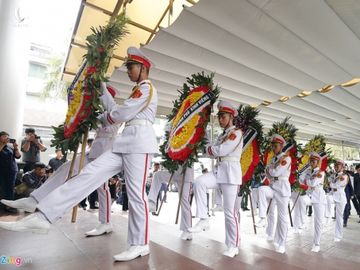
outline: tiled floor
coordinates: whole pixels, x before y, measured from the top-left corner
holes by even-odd
[[[114,205],[113,212],[114,233],[99,237],[85,238],[84,232],[93,228],[97,223],[96,213],[90,213],[84,210],[79,211],[78,220],[75,224],[70,223],[70,213],[66,216],[50,230],[49,234],[43,235],[28,233],[19,233],[0,230],[0,256],[21,258],[23,262],[19,269],[63,269],[67,270],[118,269],[220,269],[300,269],[333,270],[338,269],[345,270],[350,269],[355,270],[360,269],[360,225],[354,215],[349,222],[349,226],[344,231],[344,240],[338,244],[333,242],[334,221],[330,223],[325,229],[322,240],[322,251],[318,254],[310,253],[312,234],[311,226],[312,222],[310,217],[308,221],[308,229],[300,235],[295,235],[290,228],[287,243],[287,252],[283,255],[275,252],[271,243],[267,242],[264,235],[264,229],[258,229],[258,235],[254,234],[250,218],[246,215],[250,212],[243,212],[241,220],[241,245],[239,255],[232,259],[220,255],[225,249],[224,241],[223,214],[216,212],[216,216],[211,218],[211,230],[195,235],[193,241],[183,241],[178,238],[180,234],[174,222],[177,201],[175,193],[169,193],[168,203],[164,204],[160,217],[153,217],[150,226],[150,255],[127,263],[113,263],[112,256],[126,249],[127,223],[127,214],[121,212],[118,206]],[[6,264],[0,264],[0,269],[17,269],[16,265]],[[14,220],[17,216],[1,216],[0,220]]]

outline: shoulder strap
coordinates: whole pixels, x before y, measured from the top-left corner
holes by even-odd
[[[140,112],[144,111],[149,105],[152,99],[153,95],[153,87],[151,83],[144,82],[143,84],[149,84],[150,88],[150,92],[145,105],[144,106],[141,110]],[[129,96],[130,99],[138,89],[139,87],[139,85],[137,85],[133,87],[132,90],[131,94]]]

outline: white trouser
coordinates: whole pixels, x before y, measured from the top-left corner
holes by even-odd
[[[69,170],[71,165],[71,161],[68,161],[58,168],[50,178],[42,185],[37,189],[33,191],[30,195],[32,197],[39,203],[44,198],[51,192],[65,183],[66,179],[67,179]],[[101,223],[111,223],[111,214],[110,216],[111,208],[111,198],[108,186],[106,181],[106,183],[97,189],[99,205],[99,212],[98,216]],[[73,170],[72,176],[77,175],[79,167],[80,159],[80,154],[78,154],[76,158]],[[85,161],[85,165],[91,162],[86,156]]]
[[[193,189],[196,201],[197,209],[197,217],[204,219],[208,218],[207,211],[207,204],[206,206],[207,199],[206,195],[207,189],[211,189],[220,188],[222,192],[223,198],[223,204],[225,220],[225,244],[229,247],[239,247],[239,214],[236,208],[236,202],[238,187],[237,185],[227,184],[222,183],[217,185],[216,181],[216,177],[213,172],[209,172],[196,178],[193,185]]]
[[[274,195],[273,202],[275,202],[275,205],[271,205],[269,213],[269,217],[272,217],[274,220],[274,214],[275,206],[276,204],[277,212],[277,220],[274,239],[274,243],[276,243],[280,246],[285,246],[288,229],[288,222],[289,218],[288,205],[290,197],[285,197],[278,193],[279,192],[274,191]],[[273,235],[268,233],[268,229],[267,228],[267,234],[269,235]]]
[[[330,204],[332,208],[332,204],[335,204],[335,214],[336,218],[335,233],[335,238],[342,239],[343,237],[343,215],[346,204],[346,200],[345,202],[342,202],[334,201],[332,194],[327,196],[327,201],[328,205]]]
[[[259,217],[262,218],[266,218],[267,213],[266,213],[268,208],[270,199],[274,199],[273,198],[274,194],[274,191],[268,186],[260,186],[258,189],[259,210]],[[276,203],[272,200],[272,205]]]
[[[298,196],[299,192],[292,192],[292,194],[291,198],[293,202],[294,206],[293,212],[294,214],[294,221],[293,226],[294,224],[294,229],[300,229],[305,224],[306,220],[306,206],[311,205],[311,201],[308,195],[302,195]],[[295,199],[298,198],[297,200]]]
[[[325,208],[325,204],[323,203],[313,203],[312,206],[313,206],[314,216],[314,231],[313,244],[319,246],[320,246],[320,242],[321,238],[323,223]]]
[[[81,199],[87,196],[94,190],[98,188],[102,185],[111,177],[124,169],[124,177],[127,183],[127,192],[129,200],[128,233],[128,241],[129,245],[143,245],[148,244],[148,203],[145,188],[150,159],[148,154],[136,154],[114,153],[109,150],[92,162],[85,166],[79,175],[66,182],[66,183],[53,191],[38,204],[38,208],[46,217],[51,223],[62,217],[64,213],[79,203]]]
[[[69,171],[71,163],[71,161],[67,161],[67,162],[60,166],[47,180],[47,181],[37,189],[36,189],[29,195],[32,197],[38,202],[39,202],[55,189],[64,184],[68,176]],[[76,175],[78,172],[79,165],[80,155],[77,155],[75,162],[73,171],[72,176]]]
[[[254,214],[256,214],[256,210],[258,206],[259,200],[259,188],[251,188],[251,190],[250,194],[251,198],[252,208],[254,212]]]
[[[192,226],[192,216],[190,203],[190,199],[191,183],[186,181],[184,183],[182,198],[180,203],[181,209],[181,213],[180,230],[187,232]],[[160,171],[155,173],[153,178],[148,196],[149,201],[155,202],[157,201],[157,197],[161,188],[162,182],[167,184],[172,174],[167,171]],[[180,192],[182,177],[182,175],[178,173],[174,173],[173,179],[176,183],[178,187],[178,193],[180,197]]]
[[[328,218],[333,217],[334,215],[334,202],[332,194],[327,194],[326,197],[326,204],[325,217]]]

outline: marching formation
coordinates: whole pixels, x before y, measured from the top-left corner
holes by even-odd
[[[219,101],[217,116],[219,124],[223,131],[214,143],[207,137],[206,126],[209,121],[212,103],[217,97],[207,87],[211,88],[211,84],[198,87],[189,92],[190,100],[179,105],[178,114],[169,120],[170,128],[168,134],[172,139],[164,147],[169,159],[177,162],[175,167],[163,165],[166,170],[154,173],[149,195],[144,192],[152,155],[159,151],[153,126],[157,109],[157,91],[148,78],[152,63],[148,57],[139,49],[130,46],[125,66],[130,80],[136,84],[128,98],[119,106],[114,100],[114,93],[102,82],[100,100],[105,112],[99,117],[100,127],[93,145],[86,157],[86,165],[79,173],[75,169],[71,178],[66,181],[71,162],[63,164],[46,183],[26,198],[13,201],[1,200],[3,204],[33,213],[18,221],[14,222],[0,222],[0,228],[16,231],[47,232],[53,224],[94,190],[98,190],[100,207],[99,216],[99,226],[84,234],[88,236],[98,236],[112,231],[110,212],[111,203],[107,183],[108,179],[120,172],[124,172],[129,200],[128,237],[128,249],[113,256],[115,261],[127,261],[149,254],[149,212],[155,212],[157,198],[161,185],[173,180],[179,188],[180,221],[181,239],[190,240],[199,232],[208,230],[210,226],[207,203],[207,191],[212,188],[218,194],[217,204],[221,205],[224,212],[225,242],[227,249],[224,256],[233,257],[239,253],[240,232],[239,228],[240,216],[239,208],[242,191],[249,189],[253,214],[258,213],[257,228],[266,227],[267,241],[273,241],[275,250],[280,253],[286,253],[286,242],[290,217],[295,233],[301,233],[304,227],[307,207],[311,206],[314,214],[314,230],[312,252],[320,252],[322,229],[327,220],[333,217],[335,208],[336,223],[333,241],[341,241],[343,234],[343,216],[347,199],[344,190],[350,180],[349,176],[344,170],[344,162],[340,160],[335,161],[335,173],[327,175],[326,170],[331,156],[326,152],[324,142],[318,147],[307,147],[305,152],[295,141],[296,128],[290,124],[287,119],[279,123],[275,123],[264,138],[259,130],[251,124],[256,121],[257,109],[248,109],[254,113],[251,119],[244,119],[237,108],[228,101]],[[202,150],[202,154],[217,161],[213,170],[194,179],[194,167],[189,157],[196,157]],[[192,191],[196,201],[196,216],[199,220],[193,227],[190,200]],[[182,151],[187,150],[189,155],[185,158]],[[125,127],[118,133],[121,124]],[[245,130],[243,124],[248,123]]]

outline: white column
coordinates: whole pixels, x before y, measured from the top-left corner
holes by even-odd
[[[20,139],[23,123],[24,105],[26,86],[28,67],[29,41],[28,28],[28,17],[27,10],[24,5],[26,1],[20,0],[0,0],[0,86],[0,114],[1,116],[0,129],[9,133],[12,138]]]

